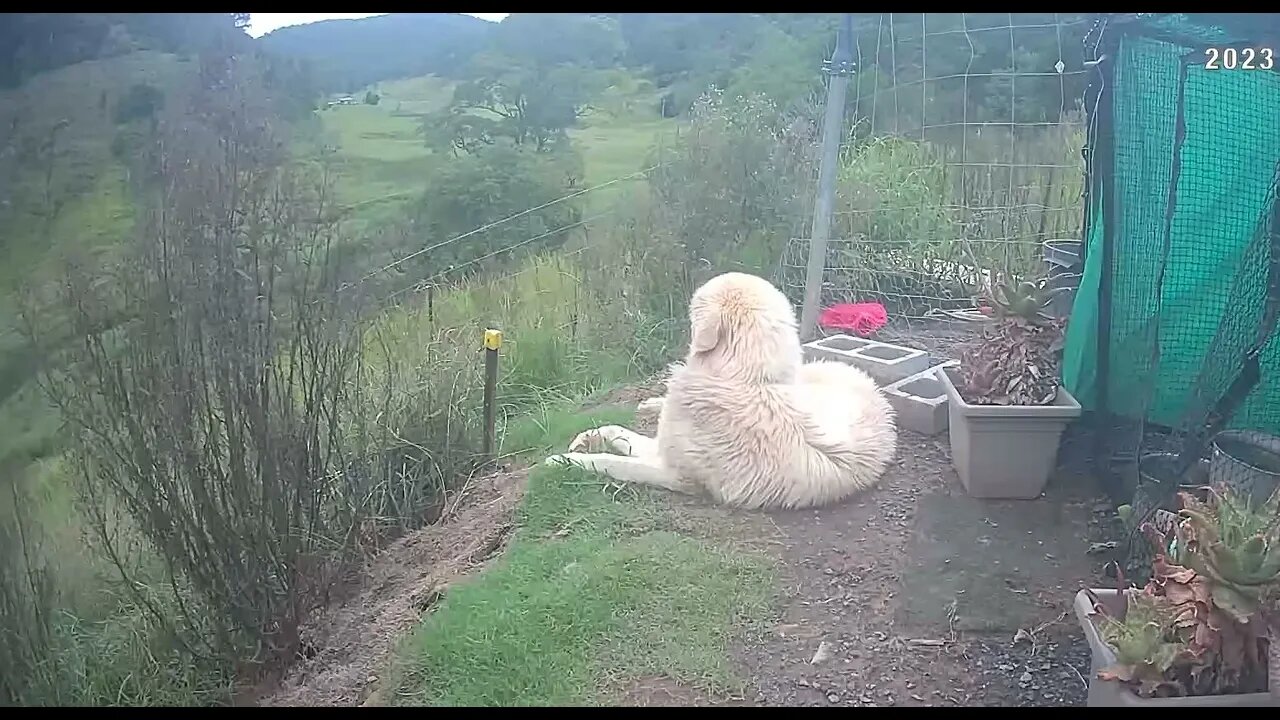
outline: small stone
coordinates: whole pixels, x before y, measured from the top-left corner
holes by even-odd
[[[829,693],[827,696],[827,700],[831,703],[838,703],[840,700],[840,696],[835,693]]]
[[[810,665],[816,665],[830,660],[832,656],[832,649],[830,643],[825,641],[821,641],[815,653],[810,661]]]
[[[1029,671],[1023,673],[1019,679],[1020,682],[1025,684],[1033,681],[1033,677]]]

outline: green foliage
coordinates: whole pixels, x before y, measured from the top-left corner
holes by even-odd
[[[7,13],[0,17],[0,87],[13,87],[36,74],[89,60],[112,56],[139,49],[152,49],[170,52],[193,53],[229,40],[246,39],[240,29],[244,13]]]
[[[669,118],[687,112],[702,93],[713,87],[744,95],[762,93],[783,106],[803,100],[821,85],[820,64],[830,56],[839,13],[514,13],[496,25],[463,16],[440,14],[398,14],[355,21],[335,20],[275,31],[262,40],[274,53],[312,60],[328,91],[351,91],[375,81],[427,73],[459,78],[473,56],[486,53],[514,59],[538,73],[568,64],[581,69],[604,69],[618,65],[644,72],[665,93],[656,109]],[[1056,60],[1078,69],[1083,57],[1083,35],[1088,25],[1079,14],[1003,13],[918,13],[855,13],[860,65],[849,103],[864,116],[871,107],[876,127],[919,128],[925,109],[973,105],[970,121],[1009,121],[1013,111],[1020,122],[1056,122],[1069,103],[1084,91],[1080,75],[1053,76]],[[933,78],[956,74],[961,67],[973,76],[966,82],[927,82],[927,92],[893,93],[894,103],[871,102],[893,86],[925,75]],[[1019,72],[1016,104],[1010,70]]]
[[[761,25],[756,31],[757,37],[745,62],[733,71],[726,93],[731,96],[763,95],[783,108],[800,105],[822,90],[822,75],[814,70],[820,66],[822,51],[829,36],[820,34],[796,36],[788,33],[776,25]]]
[[[813,166],[809,148],[813,138],[808,125],[783,113],[776,105],[761,96],[728,99],[720,92],[700,98],[687,125],[670,148],[663,148],[664,165],[654,172],[651,184],[654,202],[662,208],[655,230],[670,245],[656,245],[655,249],[666,248],[682,269],[674,278],[680,278],[679,289],[686,298],[698,284],[715,272],[729,268],[752,267],[763,272],[773,258],[780,257],[786,240],[795,235],[809,211],[805,189]]]
[[[281,28],[258,39],[261,46],[274,55],[305,61],[310,66],[319,90],[325,93],[353,93],[375,82],[428,74],[452,76],[486,45],[494,26],[489,22],[458,13],[393,13],[359,20],[337,19]]]
[[[1169,603],[1164,597],[1146,592],[1129,595],[1123,620],[1103,615],[1099,627],[1101,638],[1112,647],[1116,655],[1116,664],[1099,671],[1098,677],[1132,684],[1141,696],[1150,697],[1162,692],[1177,692],[1177,684],[1166,679],[1166,675],[1181,655],[1186,652],[1186,644],[1177,635]]]
[[[116,102],[114,117],[116,124],[123,124],[138,120],[153,120],[164,105],[164,92],[148,83],[136,83]]]
[[[533,70],[539,71],[570,64],[582,68],[607,69],[615,67],[623,54],[625,47],[618,21],[604,14],[578,13],[513,13],[497,25],[493,34],[493,51],[534,65]]]
[[[449,271],[451,280],[509,260],[507,252],[498,257],[497,252],[513,247],[528,252],[557,247],[567,240],[582,214],[574,201],[551,203],[572,192],[571,179],[581,175],[580,162],[570,154],[544,154],[526,151],[510,144],[485,145],[451,162],[432,175],[412,222],[413,251],[433,248],[416,256],[411,265],[414,277],[433,277]],[[516,213],[524,213],[517,218],[459,240],[453,239]],[[549,205],[533,212],[523,211]]]
[[[988,272],[1002,278],[1032,279],[1043,273],[1042,240],[1072,236],[1079,230],[1083,163],[1080,154],[1085,132],[1074,116],[1057,125],[1017,129],[1017,136],[1002,128],[986,128],[963,137],[944,133],[924,141],[887,135],[856,139],[844,152],[838,181],[832,245],[828,276],[833,285],[882,301],[891,315],[922,317],[935,310],[972,309],[976,297],[989,290]]]
[[[1091,25],[1086,14],[1077,13],[871,13],[854,15],[854,29],[859,50],[859,72],[854,78],[848,103],[879,130],[916,134],[922,126],[953,120],[939,115],[952,108],[967,107],[967,122],[1058,123],[1081,99],[1087,77],[1083,73],[1057,75],[1054,64],[1061,60],[1067,68],[1081,69],[1084,58],[1084,35]],[[910,81],[911,91],[894,91]]]
[[[1212,580],[1215,604],[1230,613],[1237,622],[1261,624],[1267,614],[1275,611],[1275,601],[1280,598],[1280,493],[1275,494],[1261,507],[1250,507],[1248,497],[1229,492],[1212,492],[1207,504],[1187,493],[1181,495],[1183,520],[1178,525],[1179,557],[1190,568]]]
[[[504,140],[519,146],[527,145],[538,151],[550,151],[565,142],[567,130],[575,126],[586,110],[588,100],[600,87],[600,74],[566,63],[547,67],[524,56],[486,54],[475,59],[466,73],[466,78],[455,87],[451,104],[441,111],[423,117],[424,133],[430,146],[451,148],[456,152],[473,152],[480,147]]]

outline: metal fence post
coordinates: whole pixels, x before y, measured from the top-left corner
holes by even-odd
[[[498,376],[498,366],[499,352],[502,342],[502,331],[495,329],[487,329],[484,335],[485,361],[485,370],[483,390],[483,405],[484,419],[482,453],[485,461],[493,460],[495,448],[496,420],[496,387]]]
[[[823,70],[829,77],[822,141],[818,188],[811,230],[811,241],[807,265],[800,331],[802,340],[809,341],[815,337],[832,212],[834,207],[835,179],[838,164],[848,80],[853,71],[852,34],[852,15],[845,13],[837,35],[837,43],[831,59],[825,65]]]

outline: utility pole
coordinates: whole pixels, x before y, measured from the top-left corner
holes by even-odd
[[[843,135],[843,121],[848,81],[854,70],[853,52],[852,14],[845,13],[838,29],[836,46],[831,59],[824,64],[823,72],[829,75],[822,141],[818,187],[811,230],[811,241],[807,265],[800,331],[802,340],[807,341],[814,339],[817,333],[817,320],[825,265],[826,251],[834,205],[835,183],[841,139]]]

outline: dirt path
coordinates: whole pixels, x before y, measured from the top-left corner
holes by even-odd
[[[473,479],[450,499],[440,522],[403,537],[374,558],[346,599],[318,615],[303,631],[304,642],[318,652],[291,668],[283,683],[257,698],[256,704],[266,706],[346,706],[379,704],[375,691],[395,645],[439,599],[450,583],[480,568],[499,553],[512,527],[512,516],[522,494],[527,473],[523,470],[512,469]]]

